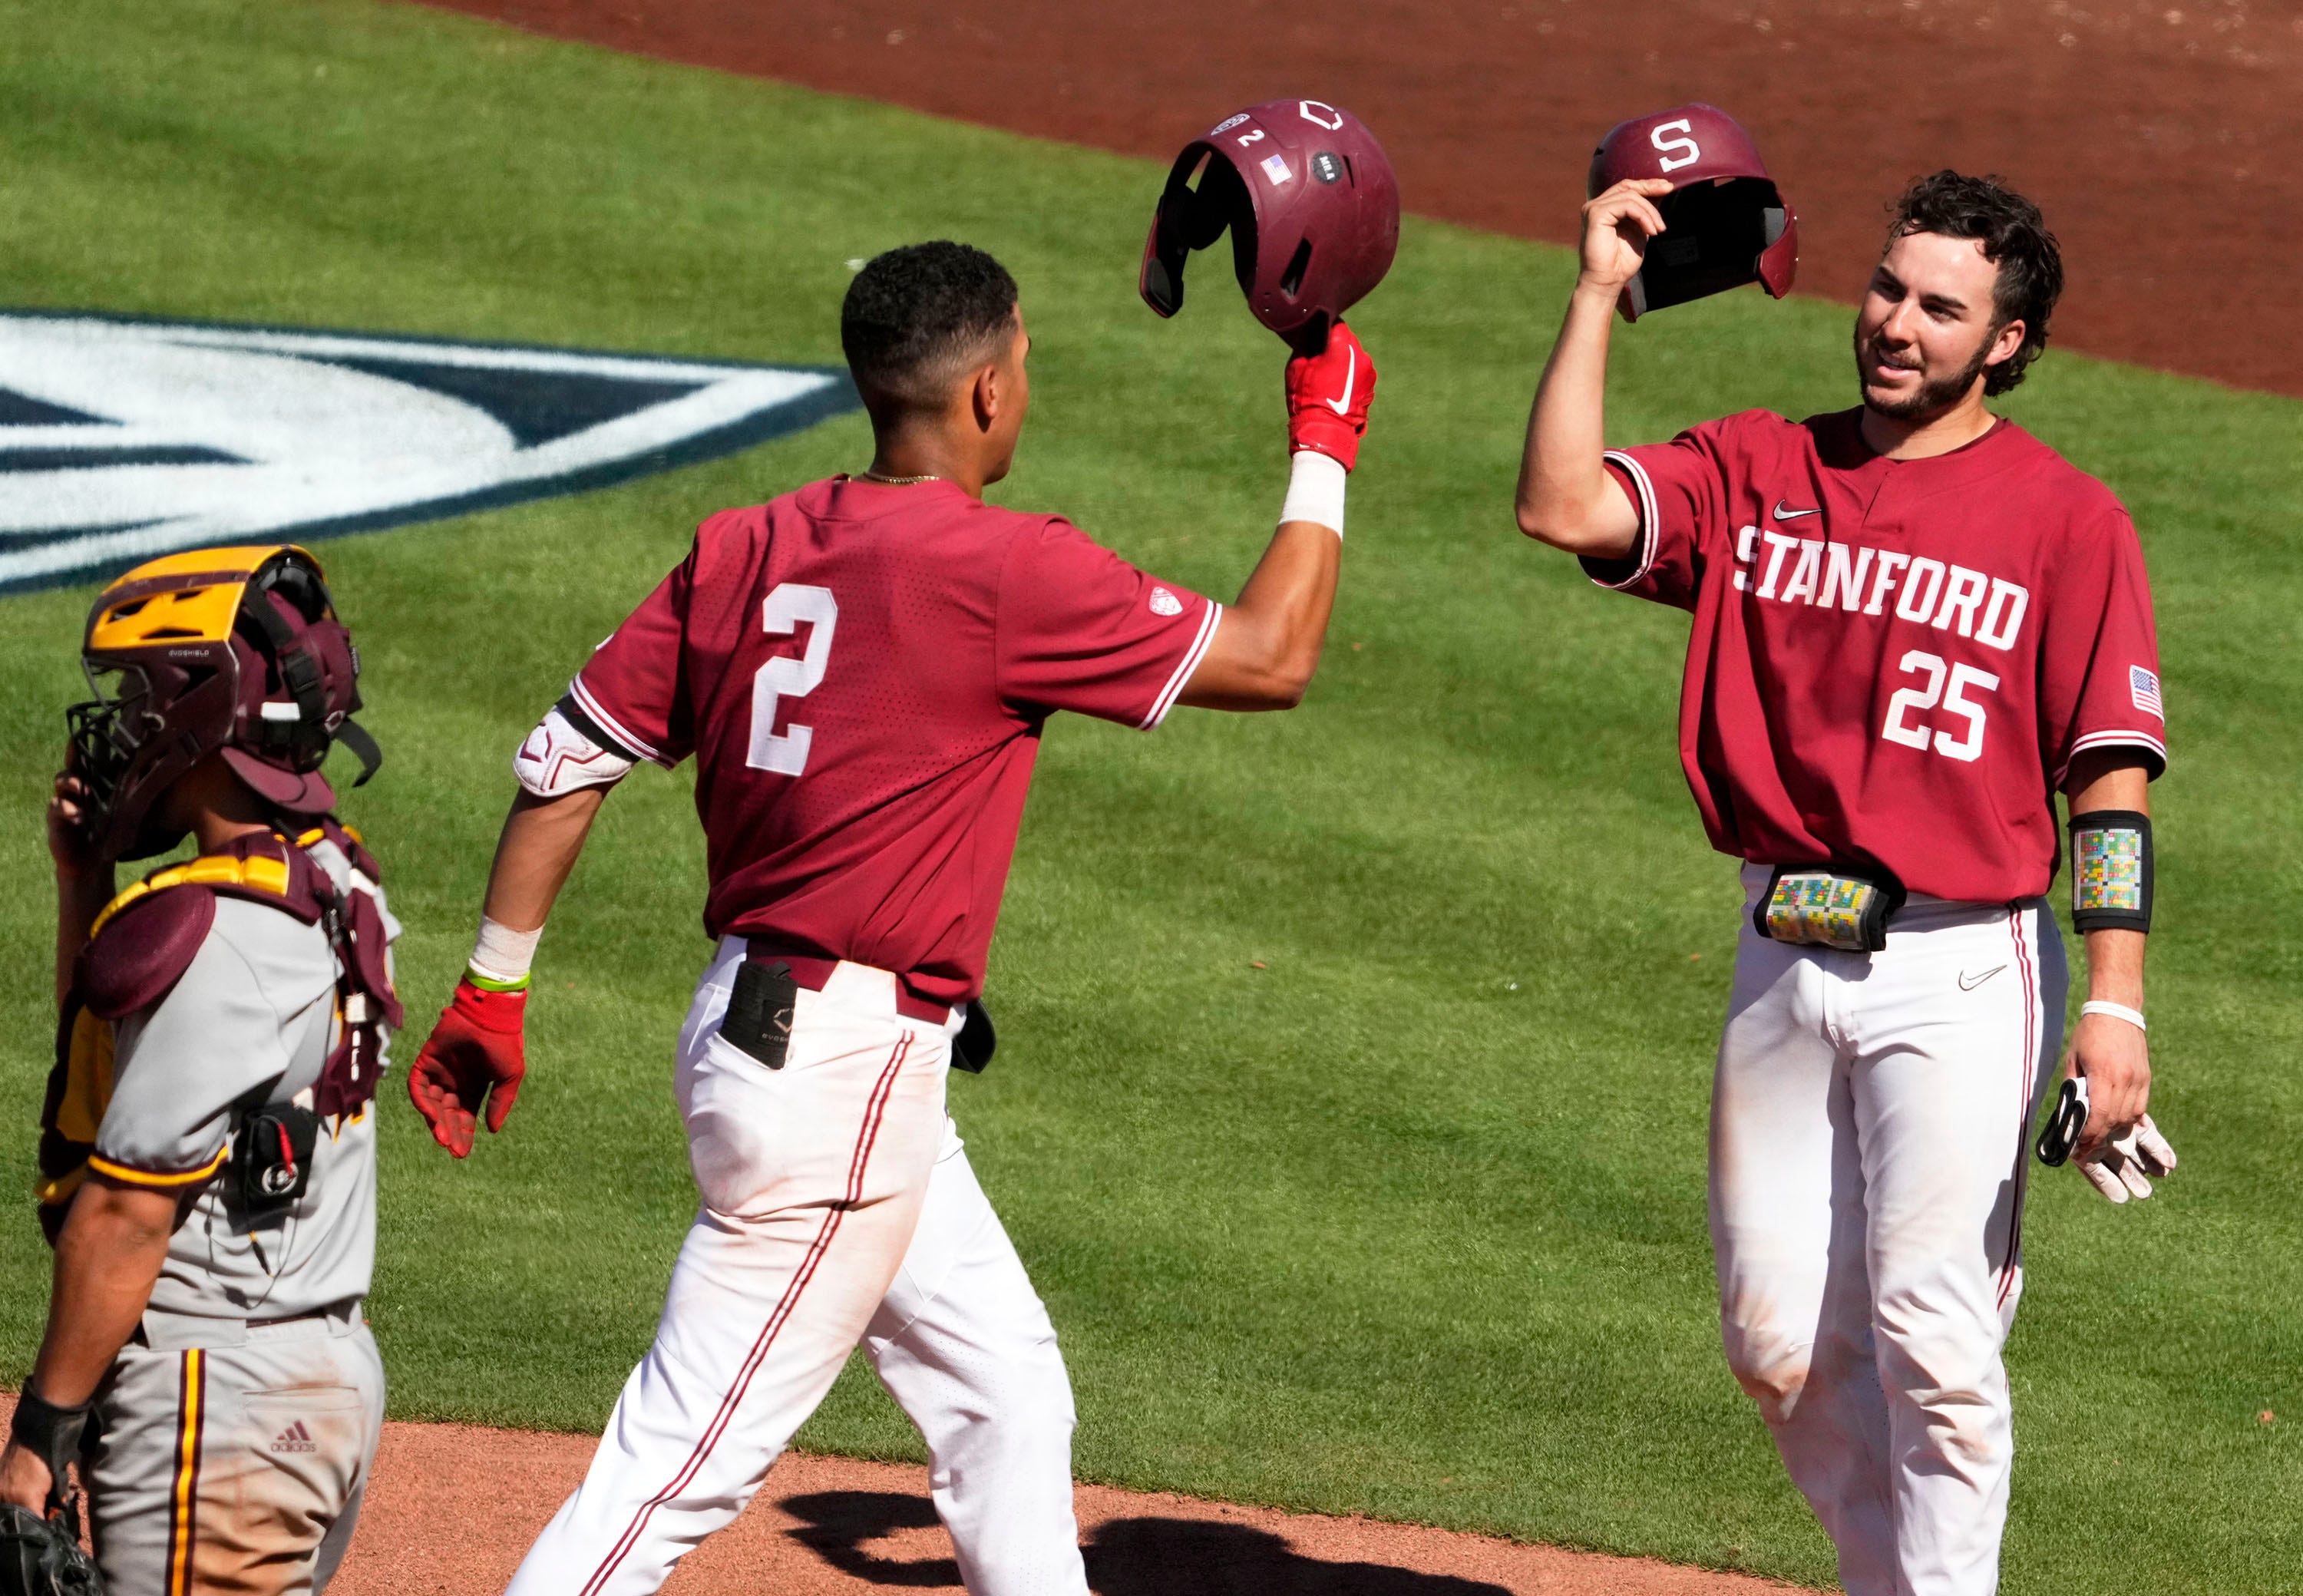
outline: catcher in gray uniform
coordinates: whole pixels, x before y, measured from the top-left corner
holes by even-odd
[[[374,1096],[390,1029],[400,1022],[389,971],[390,919],[372,857],[331,815],[336,799],[319,766],[337,741],[374,771],[375,747],[356,722],[358,662],[316,562],[300,548],[273,546],[203,550],[145,564],[105,588],[90,612],[83,658],[98,698],[69,711],[72,750],[48,813],[59,889],[59,1038],[43,1119],[40,1199],[56,1262],[46,1335],[0,1460],[0,1499],[57,1518],[70,1509],[69,1463],[87,1489],[97,1563],[114,1596],[317,1592],[349,1542],[381,1424],[384,1374],[360,1309],[371,1276],[375,1223]],[[190,832],[198,855],[114,893],[114,862],[170,850]]]

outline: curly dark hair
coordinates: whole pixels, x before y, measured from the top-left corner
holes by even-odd
[[[2038,207],[1994,175],[1969,176],[1947,168],[1913,181],[1894,205],[1888,240],[1919,232],[1978,241],[1986,258],[1998,266],[1994,292],[1995,331],[2019,318],[2026,327],[2023,342],[2009,359],[1986,369],[1984,393],[1993,397],[2015,388],[2048,342],[2049,320],[2064,283],[2059,247]]]
[[[859,393],[875,418],[910,409],[935,407],[943,401],[945,389],[964,367],[992,350],[1008,331],[1019,299],[1016,281],[996,259],[978,249],[949,241],[935,241],[893,249],[869,260],[850,284],[841,311],[841,343]]]

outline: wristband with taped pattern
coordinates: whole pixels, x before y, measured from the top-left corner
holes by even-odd
[[[2073,815],[2068,823],[2071,840],[2071,909],[2074,926],[2082,933],[2110,928],[2147,933],[2150,926],[2154,882],[2152,832],[2149,816],[2136,811],[2100,810]]]

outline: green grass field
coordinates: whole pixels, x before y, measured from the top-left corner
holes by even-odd
[[[1355,1511],[1831,1583],[1829,1551],[1719,1355],[1702,1193],[1708,1075],[1734,944],[1734,871],[1707,849],[1675,765],[1672,725],[1684,621],[1603,594],[1512,530],[1507,504],[1526,398],[1571,276],[1560,250],[1412,221],[1392,280],[1354,317],[1383,372],[1328,661],[1306,705],[1285,718],[1179,714],[1154,738],[1082,721],[1051,726],[991,967],[1002,1057],[952,1090],[962,1131],[1061,1330],[1079,1396],[1083,1477],[1308,1508]],[[848,259],[927,236],[976,241],[1016,271],[1035,337],[1035,414],[1002,502],[1061,511],[1143,565],[1228,598],[1261,549],[1282,490],[1278,350],[1208,264],[1184,317],[1160,324],[1134,294],[1154,167],[839,99],[537,40],[412,8],[235,2],[0,4],[0,301],[830,364]],[[2303,679],[2303,405],[2055,353],[2008,408],[2134,508],[2155,575],[2176,764],[2155,796],[2164,861],[2151,995],[2162,1120],[2185,1161],[2161,1201],[2113,1212],[2067,1171],[2034,1185],[2028,1298],[2012,1347],[2020,1436],[2007,1591],[2303,1591],[2303,1195],[2290,1177],[2303,1125],[2295,705]],[[643,771],[615,798],[543,947],[527,1093],[507,1133],[453,1166],[388,1088],[377,1325],[399,1415],[596,1430],[652,1324],[693,1196],[669,1089],[671,1038],[700,958],[701,853],[683,777]],[[867,460],[854,414],[739,456],[597,494],[331,544],[323,551],[362,648],[386,773],[347,805],[389,868],[410,1015],[436,1010],[465,955],[516,743],[588,650],[680,553],[697,518]],[[75,670],[85,587],[0,602],[1,968],[0,1180],[24,1191],[50,1032],[50,891],[38,818]],[[1845,309],[1742,292],[1672,312],[1619,337],[1611,430],[1632,441],[1751,404],[1801,414],[1850,401]],[[45,1305],[46,1258],[28,1207],[0,1235],[0,1380],[27,1371]],[[816,1448],[908,1457],[917,1439],[858,1368],[805,1433]]]

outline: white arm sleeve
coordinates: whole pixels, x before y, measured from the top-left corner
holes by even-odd
[[[633,769],[633,761],[586,736],[555,706],[522,743],[512,762],[515,777],[526,790],[541,798],[553,798],[586,788],[613,785]]]

